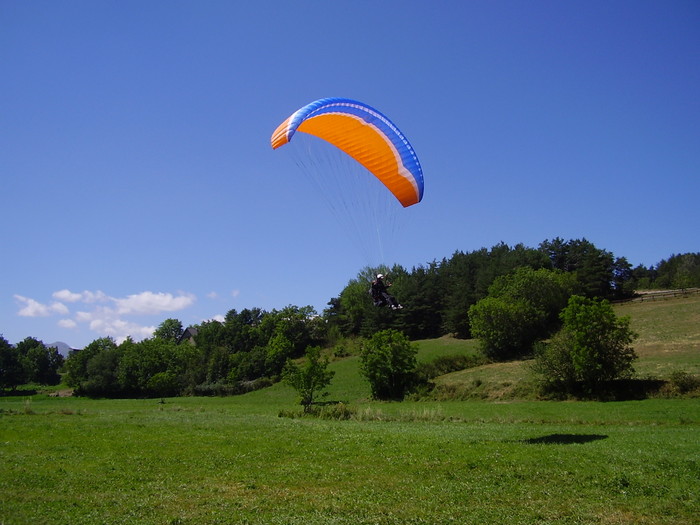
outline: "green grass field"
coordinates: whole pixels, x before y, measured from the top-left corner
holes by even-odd
[[[160,400],[96,400],[69,398],[8,396],[0,399],[0,524],[284,524],[402,524],[406,523],[527,524],[698,524],[700,513],[700,400],[696,398],[613,402],[536,401],[493,395],[496,390],[515,384],[529,372],[523,362],[491,365],[447,375],[441,381],[494,384],[486,400],[383,403],[369,401],[369,387],[359,377],[357,356],[334,361],[335,375],[328,399],[349,403],[356,411],[356,418],[345,421],[278,417],[280,410],[297,410],[295,392],[281,384],[242,396],[226,398],[183,398]],[[618,313],[631,316],[639,334],[637,371],[645,375],[665,375],[677,370],[698,373],[700,298],[619,305]],[[444,339],[420,342],[419,361],[446,354],[475,352],[475,342]]]
[[[617,306],[616,311],[618,315],[630,316],[632,320],[632,327],[640,336],[635,346],[640,361],[635,367],[640,375],[648,375],[665,378],[673,371],[682,370],[700,376],[700,294],[684,298],[645,302],[624,303]]]

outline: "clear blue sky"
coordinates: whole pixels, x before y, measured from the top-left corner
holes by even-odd
[[[306,181],[268,141],[274,128],[295,109],[318,98],[337,96],[362,100],[387,114],[409,138],[422,162],[425,178],[425,200],[407,211],[410,222],[384,261],[411,267],[502,242],[536,247],[542,240],[584,238],[634,264],[653,265],[675,253],[700,251],[700,2],[690,1],[267,1],[0,1],[0,172],[3,184],[0,212],[0,332],[13,344],[29,336],[80,347],[101,336],[145,338],[162,320],[173,316],[188,325],[248,307],[279,309],[290,304],[323,309],[366,264]]]

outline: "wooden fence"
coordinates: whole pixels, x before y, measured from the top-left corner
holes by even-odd
[[[678,297],[685,297],[700,293],[700,288],[686,288],[684,289],[652,291],[637,292],[634,297],[614,302],[638,302],[662,300]]]

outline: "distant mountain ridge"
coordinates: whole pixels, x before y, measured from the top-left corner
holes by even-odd
[[[45,344],[46,347],[49,348],[53,347],[57,349],[60,354],[64,357],[67,357],[70,351],[76,350],[66,343],[59,341],[48,344]]]

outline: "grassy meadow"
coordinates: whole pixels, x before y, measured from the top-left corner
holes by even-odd
[[[353,408],[353,418],[346,420],[279,417],[280,411],[298,411],[294,390],[280,384],[247,395],[225,398],[188,398],[133,400],[100,400],[42,395],[0,397],[0,524],[14,524],[442,524],[698,524],[700,513],[700,398],[659,398],[625,402],[537,401],[517,386],[532,380],[526,363],[492,364],[443,376],[437,381],[472,393],[463,399],[384,403],[369,401],[369,386],[359,377],[357,356],[335,360],[329,400],[341,401]],[[635,367],[641,377],[667,377],[675,371],[700,372],[700,297],[617,305],[619,315],[630,315],[640,337],[635,346],[640,357]],[[441,355],[476,352],[476,342],[445,338],[419,342],[419,361],[429,361]]]

